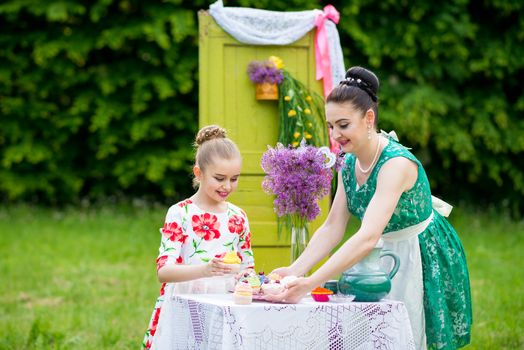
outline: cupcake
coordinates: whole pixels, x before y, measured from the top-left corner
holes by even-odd
[[[265,276],[264,272],[259,272],[258,275],[258,277],[260,281],[261,285],[265,283],[269,282],[269,280],[267,276]]]
[[[258,293],[260,292],[261,284],[260,279],[256,276],[250,276],[243,279],[242,280],[242,281],[246,281],[251,286],[253,293],[257,294]]]
[[[298,278],[295,276],[289,275],[291,276],[286,276],[281,279],[280,282],[281,282],[283,286],[288,286],[286,285],[296,280]]]
[[[269,282],[271,283],[266,283],[262,284],[261,288],[263,293],[266,295],[273,295],[278,294],[284,291],[284,285],[278,282]]]
[[[241,260],[235,251],[230,251],[225,254],[222,261],[223,263],[231,265],[231,273],[236,273],[240,270],[240,266]]]
[[[235,304],[243,305],[246,305],[251,304],[253,292],[251,286],[246,282],[240,282],[235,285],[233,296]]]
[[[223,263],[228,264],[239,264],[242,262],[235,251],[228,251],[223,258]]]
[[[255,270],[252,268],[246,268],[242,270],[236,275],[237,280],[239,280],[243,278],[246,278],[250,276],[256,276]]]
[[[253,268],[247,268],[242,270],[235,276],[236,282],[245,280],[249,277],[258,277],[258,276]]]
[[[267,278],[271,281],[281,280],[282,277],[279,274],[275,273],[272,272],[267,275]]]

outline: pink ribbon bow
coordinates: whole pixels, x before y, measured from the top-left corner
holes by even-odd
[[[332,21],[337,25],[341,16],[334,6],[328,5],[323,8],[323,13],[319,14],[315,19],[315,25],[317,29],[315,37],[316,72],[316,79],[319,80],[323,78],[324,94],[325,98],[330,93],[333,87],[329,50],[326,28],[325,27],[325,20],[328,19]]]

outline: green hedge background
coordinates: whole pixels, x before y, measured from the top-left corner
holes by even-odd
[[[19,0],[1,2],[0,8],[0,197],[4,202],[31,201],[60,205],[86,199],[93,200],[110,197],[143,197],[169,203],[192,193],[190,171],[193,157],[191,144],[198,125],[198,34],[197,11],[208,8],[213,1],[64,0],[56,1]],[[524,2],[499,0],[474,1],[460,0],[427,1],[354,0],[330,2],[342,13],[339,28],[346,66],[361,65],[371,68],[381,79],[380,127],[386,130],[395,129],[402,142],[412,148],[426,166],[435,194],[452,201],[465,200],[482,206],[491,203],[517,214],[524,212],[524,96],[521,85],[524,78]],[[326,3],[309,0],[224,1],[226,6],[255,7],[279,11],[304,10],[323,7]]]

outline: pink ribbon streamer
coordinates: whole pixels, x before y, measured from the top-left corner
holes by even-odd
[[[337,25],[341,16],[334,6],[328,5],[323,8],[323,13],[319,14],[315,19],[315,25],[317,29],[315,37],[316,72],[316,79],[318,80],[323,79],[324,97],[327,97],[333,87],[329,49],[327,34],[325,27],[325,20],[328,19],[332,21]],[[331,137],[331,132],[329,132],[330,140],[330,147],[332,152],[337,153],[341,150],[336,141]]]
[[[333,87],[330,58],[329,51],[329,47],[325,25],[325,20],[328,19],[332,21],[337,25],[341,16],[334,6],[330,5],[324,6],[323,13],[318,14],[315,20],[315,25],[317,29],[315,37],[316,72],[316,79],[318,80],[323,79],[324,93],[325,98],[330,93]]]

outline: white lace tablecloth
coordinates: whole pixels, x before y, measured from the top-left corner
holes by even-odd
[[[317,303],[307,296],[298,304],[277,304],[255,301],[250,305],[235,305],[231,294],[189,294],[175,296],[164,306],[153,346],[155,350],[194,349],[301,349],[341,349],[362,350],[367,349],[396,350],[409,350],[415,348],[408,315],[404,303],[386,300],[376,303],[349,302],[343,299],[326,303]]]

